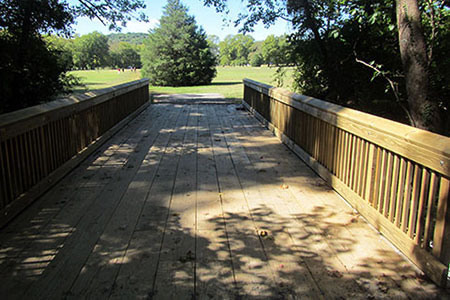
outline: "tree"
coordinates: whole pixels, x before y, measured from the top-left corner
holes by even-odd
[[[62,37],[55,35],[46,35],[42,37],[44,41],[48,50],[52,51],[58,54],[58,64],[62,65],[65,70],[72,69],[73,67],[73,51],[72,53],[73,45],[73,40]]]
[[[290,62],[290,57],[287,40],[286,36],[281,36],[277,37],[273,35],[270,35],[262,42],[261,53],[265,63],[269,65],[275,64],[277,66],[284,65],[288,65]]]
[[[70,81],[66,74],[68,64],[61,64],[60,50],[50,46],[44,40],[43,35],[54,33],[65,36],[70,36],[72,32],[71,27],[76,17],[84,15],[93,18],[97,17],[112,28],[117,28],[119,21],[122,25],[131,18],[130,13],[145,6],[141,0],[83,0],[67,2],[63,0],[1,0],[0,5],[0,92],[1,96],[0,113],[21,108],[50,100],[56,95],[64,91]],[[140,15],[139,20],[145,17]]]
[[[449,5],[447,1],[387,0],[337,0],[323,1],[311,0],[293,1],[266,0],[262,1],[247,0],[248,14],[241,14],[236,23],[241,24],[243,32],[249,32],[256,23],[261,21],[267,25],[272,24],[278,18],[289,20],[294,31],[289,38],[296,66],[295,79],[298,89],[313,96],[322,97],[337,103],[354,107],[402,121],[408,121],[411,125],[443,133],[449,132],[448,102],[450,91],[448,79],[450,75],[448,59],[449,43]],[[215,5],[218,11],[226,11],[226,0],[204,0],[205,5]]]
[[[207,38],[208,44],[213,55],[218,59],[220,52],[219,46],[220,40],[218,36],[214,35],[208,35]]]
[[[111,67],[115,67],[124,68],[130,67],[141,68],[141,60],[140,55],[137,50],[137,46],[134,46],[126,42],[121,42],[115,46],[110,48]]]
[[[159,27],[151,31],[149,37],[145,42],[142,52],[142,75],[149,78],[151,84],[155,85],[170,86],[183,86],[209,84],[215,76],[216,72],[215,66],[216,62],[214,56],[211,52],[204,30],[196,25],[194,17],[188,15],[188,9],[177,0],[169,0],[163,12]]]
[[[263,56],[259,53],[257,52],[253,52],[249,54],[250,61],[250,65],[253,67],[260,67],[264,62]]]
[[[80,69],[93,69],[107,65],[109,52],[108,39],[106,36],[98,32],[94,32],[89,34],[74,38],[73,49],[74,65]]]
[[[421,21],[421,14],[417,0],[396,0],[396,11],[399,43],[401,59],[405,73],[406,87],[407,96],[413,122],[416,127],[423,128],[431,128],[435,130],[439,128],[439,119],[436,115],[436,104],[428,100],[428,82],[429,84],[427,48]]]
[[[132,45],[141,45],[148,36],[149,35],[146,33],[133,33],[129,32],[127,33],[112,33],[107,35],[109,44],[111,45],[113,44],[117,44],[121,42],[126,42]]]
[[[220,65],[236,65],[240,66],[249,64],[249,55],[253,49],[254,40],[251,36],[240,34],[235,35],[229,35],[219,44],[220,52]]]

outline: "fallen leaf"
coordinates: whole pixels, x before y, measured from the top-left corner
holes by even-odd
[[[344,275],[340,272],[336,270],[327,270],[327,272],[328,276],[338,278],[344,277],[342,276]]]

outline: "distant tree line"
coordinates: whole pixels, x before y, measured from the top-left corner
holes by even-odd
[[[70,69],[88,70],[92,69],[109,67],[114,68],[140,68],[141,64],[140,55],[141,45],[131,44],[132,43],[117,40],[113,42],[109,41],[109,37],[98,32],[94,32],[89,34],[78,36],[72,39],[68,39],[61,37],[50,35],[44,37],[47,47],[53,49],[58,52],[61,62]]]
[[[218,50],[217,53],[219,64],[223,66],[241,66],[250,65],[256,67],[263,65],[274,66],[286,66],[294,64],[291,58],[291,49],[286,36],[278,36],[270,35],[263,41],[255,41],[254,38],[249,35],[238,34],[236,35],[229,35],[222,41],[216,44]]]

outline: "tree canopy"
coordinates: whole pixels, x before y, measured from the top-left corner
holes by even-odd
[[[224,40],[219,43],[220,53],[220,65],[238,65],[240,66],[249,64],[249,55],[252,51],[254,41],[253,37],[246,35],[240,34],[235,35],[230,35],[226,36]]]
[[[328,1],[308,0],[297,1],[293,0],[246,0],[247,13],[241,13],[235,23],[240,26],[242,32],[251,32],[255,24],[262,22],[269,26],[279,18],[287,20],[291,23],[293,32],[289,37],[291,58],[296,65],[295,80],[296,88],[299,92],[304,93],[409,123],[414,126],[448,134],[450,130],[449,105],[450,88],[449,43],[450,13],[448,1],[390,0],[332,0]],[[219,12],[227,11],[227,0],[204,0],[205,5],[215,6]]]
[[[178,0],[169,0],[163,11],[163,15],[160,20],[160,25],[150,33],[149,38],[145,41],[142,52],[142,76],[149,78],[152,85],[173,86],[179,86],[209,84],[216,74],[215,65],[215,58],[210,49],[205,32],[197,26],[194,17],[190,16],[186,7]]]
[[[78,37],[75,38],[73,44],[73,54],[74,64],[77,68],[82,69],[94,69],[99,67],[106,66],[108,62],[109,56],[108,38],[104,35],[98,32],[94,32],[89,34]]]
[[[49,47],[49,43],[44,40],[44,36],[53,33],[69,37],[72,33],[72,25],[77,16],[86,16],[90,18],[97,18],[111,28],[117,28],[133,18],[132,13],[145,6],[142,0],[80,0],[76,1],[54,0],[1,0],[0,5],[0,92],[1,98],[0,113],[21,108],[51,100],[56,95],[64,91],[71,81],[66,72],[71,66],[60,58],[61,50],[57,47]],[[139,20],[145,19],[145,15],[138,15]]]

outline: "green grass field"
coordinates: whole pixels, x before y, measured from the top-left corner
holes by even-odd
[[[182,93],[219,93],[223,95],[227,98],[243,98],[243,92],[242,79],[247,78],[268,84],[275,85],[274,76],[277,68],[261,67],[217,67],[217,76],[210,85],[200,86],[172,87],[165,87],[151,86],[149,91],[159,94]],[[74,92],[80,92],[90,90],[99,89],[138,79],[140,78],[139,72],[133,72],[129,70],[118,73],[117,70],[93,70],[89,71],[72,71],[71,74],[80,77],[82,82],[86,86],[76,88]],[[292,82],[292,69],[288,69],[284,82],[284,87],[289,88]]]
[[[133,72],[129,70],[120,73],[116,70],[83,70],[81,71],[71,71],[70,74],[74,75],[80,78],[82,83],[86,86],[80,86],[75,88],[73,92],[82,92],[87,90],[91,90],[100,89],[139,79],[140,79],[140,72]]]

